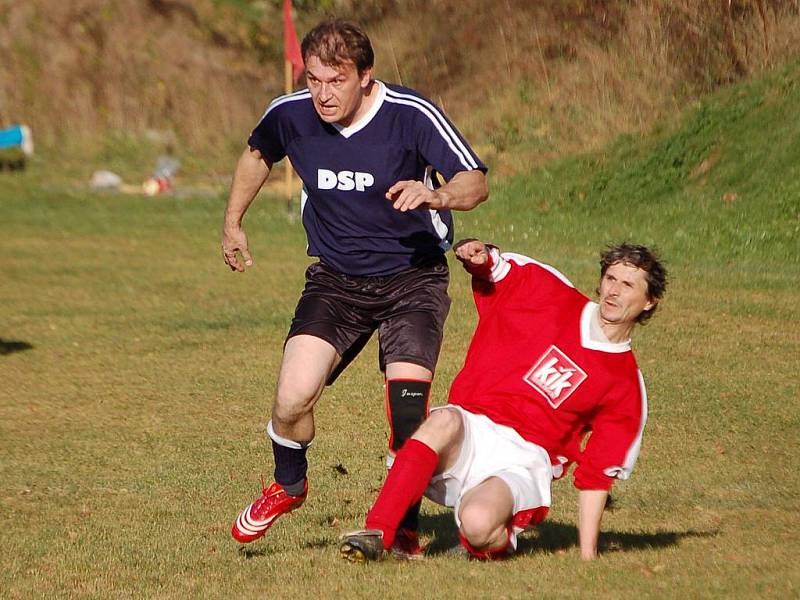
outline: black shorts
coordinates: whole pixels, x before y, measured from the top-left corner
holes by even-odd
[[[309,266],[306,272],[306,284],[297,306],[287,339],[300,334],[308,334],[322,339],[333,345],[342,360],[327,382],[329,386],[364,347],[376,329],[379,331],[379,368],[384,371],[386,364],[398,362],[410,362],[434,371],[441,345],[444,325],[450,307],[450,299],[447,293],[449,278],[448,268],[445,262],[423,267],[417,267],[389,276],[357,277],[344,274],[319,261]]]

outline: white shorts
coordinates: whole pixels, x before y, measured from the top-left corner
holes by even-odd
[[[454,509],[456,523],[460,527],[458,512],[461,500],[466,493],[490,477],[499,477],[510,487],[513,499],[513,516],[510,537],[512,547],[516,550],[517,534],[542,520],[551,503],[551,486],[553,472],[548,453],[543,448],[524,439],[513,429],[496,423],[485,416],[472,413],[454,405],[446,405],[432,410],[457,410],[461,415],[464,427],[464,438],[460,454],[452,468],[432,478],[424,496],[437,503]]]

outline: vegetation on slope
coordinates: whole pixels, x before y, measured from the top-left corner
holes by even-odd
[[[524,172],[547,158],[601,146],[617,135],[647,130],[658,117],[674,112],[699,95],[786,61],[800,51],[800,8],[795,0],[642,0],[559,0],[490,2],[486,0],[408,0],[403,2],[340,0],[294,0],[299,34],[323,16],[333,14],[361,20],[373,39],[378,53],[377,76],[415,87],[439,101],[479,147],[498,173]],[[137,162],[169,145],[182,156],[189,172],[227,173],[247,134],[270,98],[282,92],[280,0],[64,0],[53,4],[50,0],[0,1],[0,125],[23,121],[31,125],[45,160],[101,167],[117,160]]]

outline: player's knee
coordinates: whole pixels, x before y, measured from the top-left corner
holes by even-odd
[[[461,415],[457,410],[449,409],[442,409],[432,412],[431,414],[412,437],[418,439],[438,452],[450,444],[458,440],[462,440],[464,430],[463,421]]]
[[[473,547],[480,550],[494,548],[502,545],[506,542],[507,536],[506,524],[497,522],[494,515],[479,506],[465,506],[460,512],[460,533]]]
[[[289,382],[280,382],[276,394],[273,409],[273,418],[276,418],[284,422],[293,423],[312,411],[319,393],[317,386],[308,382],[296,381]]]

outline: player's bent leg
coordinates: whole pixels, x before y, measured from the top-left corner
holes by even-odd
[[[498,477],[490,477],[464,495],[458,508],[460,539],[472,556],[481,559],[494,559],[504,557],[510,548],[511,539],[509,526],[513,516],[514,504],[513,494],[507,483]]]
[[[386,549],[390,549],[395,541],[396,534],[402,519],[408,509],[422,498],[439,461],[439,457],[435,451],[419,441],[411,439],[401,448],[375,502],[366,517],[366,529],[379,529],[383,534],[383,542]]]
[[[381,490],[366,519],[366,528],[380,530],[383,535],[382,540],[385,548],[389,549],[393,546],[400,523],[408,508],[421,499],[433,475],[440,471],[441,465],[449,465],[454,462],[463,442],[463,426],[460,413],[454,410],[442,409],[435,412],[400,450]],[[416,436],[421,436],[434,446],[421,441]],[[441,451],[445,458],[441,458],[437,448]]]
[[[262,490],[262,494],[241,512],[232,526],[231,535],[241,543],[251,542],[263,536],[277,518],[300,507],[306,499],[308,489],[306,452],[314,435],[312,407],[321,394],[327,377],[338,361],[338,356],[330,344],[312,336],[294,336],[287,341],[279,379],[278,391],[273,409],[273,417],[267,428],[272,444],[275,461],[275,482]]]
[[[427,416],[432,374],[430,370],[412,363],[394,362],[386,366],[385,398],[387,415],[390,428],[389,449],[392,458]],[[421,505],[421,500],[411,506],[401,520],[391,551],[395,558],[402,560],[417,560],[423,558],[423,549],[419,542],[417,530]]]
[[[310,442],[314,436],[313,407],[321,395],[328,377],[340,360],[335,348],[325,340],[310,335],[300,334],[288,339],[285,346],[272,413],[273,428],[277,434],[285,438],[301,442]]]
[[[435,473],[440,473],[449,469],[455,464],[461,452],[465,432],[463,419],[460,412],[453,408],[444,407],[433,411],[412,436],[412,437],[433,449],[439,455],[439,462]]]

